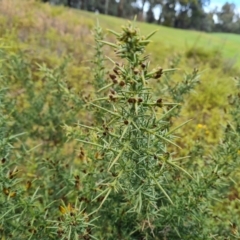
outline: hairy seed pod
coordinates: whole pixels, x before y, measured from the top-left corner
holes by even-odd
[[[113,80],[117,78],[117,76],[113,74],[109,74],[109,77]]]
[[[123,81],[124,80],[120,81],[119,85],[122,87],[125,86],[125,82]]]
[[[128,101],[128,103],[136,103],[136,99],[134,98],[129,98]]]
[[[161,77],[163,72],[163,69],[161,67],[159,68],[158,69],[153,77],[153,78],[157,79]]]

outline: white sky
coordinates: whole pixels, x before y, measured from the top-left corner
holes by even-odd
[[[235,4],[238,12],[240,12],[240,0],[210,0],[210,2],[211,2],[209,6],[205,8],[205,10],[209,10],[207,9],[211,10],[217,7],[218,9],[222,9],[221,8],[226,2]]]

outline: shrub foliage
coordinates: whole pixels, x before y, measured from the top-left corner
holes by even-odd
[[[36,61],[29,61],[22,52],[2,44],[0,48],[1,83],[0,100],[0,231],[1,239],[165,239],[239,239],[238,227],[240,220],[238,216],[238,172],[240,157],[240,100],[239,79],[235,79],[237,84],[236,91],[228,96],[231,118],[227,124],[223,137],[209,155],[204,155],[205,143],[199,140],[189,152],[189,156],[182,156],[182,143],[177,134],[190,120],[175,125],[186,97],[200,81],[198,70],[193,68],[192,73],[183,75],[181,82],[171,81],[177,69],[178,58],[174,60],[168,70],[160,67],[151,68],[150,60],[144,51],[154,32],[144,37],[133,24],[129,23],[119,32],[110,31],[116,39],[116,43],[103,40],[103,31],[98,25],[95,30],[96,54],[91,64],[94,68],[91,85],[80,95],[68,84],[66,71],[67,60],[54,69]],[[114,59],[104,56],[103,51],[105,45],[115,53]],[[109,71],[107,60],[113,65]],[[199,128],[204,129],[202,124]]]

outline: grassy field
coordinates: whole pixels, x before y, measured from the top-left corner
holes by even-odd
[[[2,28],[1,32],[1,36],[7,33],[8,37],[13,36],[16,31],[18,32],[18,41],[33,44],[33,39],[42,39],[37,44],[47,49],[53,47],[50,43],[52,40],[61,41],[61,45],[74,38],[76,46],[75,51],[77,51],[78,47],[91,38],[90,32],[98,19],[101,26],[105,30],[109,28],[116,30],[128,20],[104,15],[97,15],[93,13],[69,9],[62,7],[52,7],[47,4],[36,3],[32,2],[25,2],[21,5],[19,1],[9,1],[2,1],[0,13],[0,23]],[[190,49],[202,49],[209,52],[220,53],[225,61],[230,61],[235,66],[240,67],[240,57],[238,56],[240,36],[232,34],[218,33],[207,33],[188,30],[175,29],[156,25],[138,22],[137,25],[140,29],[142,34],[146,35],[151,32],[157,30],[157,32],[152,39],[156,48],[157,52],[161,50],[161,54],[164,56],[170,55],[176,52],[183,54]],[[60,34],[59,38],[54,39],[58,31]],[[27,8],[32,10],[26,10]],[[91,40],[87,42],[91,43]]]
[[[221,52],[225,59],[235,59],[237,66],[240,66],[240,58],[238,55],[240,48],[239,44],[240,40],[240,36],[236,34],[216,33],[207,33],[190,30],[175,29],[167,27],[144,23],[137,23],[142,33],[146,35],[150,32],[157,30],[157,32],[152,39],[154,42],[159,44],[159,48],[162,45],[172,49],[172,51],[177,51],[184,52],[190,48],[203,48],[207,50],[217,50]],[[119,29],[119,25],[125,24],[126,20],[104,15],[97,15],[90,13],[86,13],[81,11],[75,13],[88,18],[94,19],[98,18],[103,28]]]

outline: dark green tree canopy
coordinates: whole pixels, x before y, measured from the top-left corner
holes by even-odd
[[[209,32],[216,31],[225,32],[240,33],[240,18],[236,6],[232,3],[225,3],[220,10],[214,9],[216,10],[205,11],[211,2],[211,0],[41,0],[44,2],[48,2],[55,5],[60,4],[70,7],[88,11],[96,11],[100,13],[124,18],[131,19],[136,15],[138,16],[138,20],[153,23],[160,24],[165,26],[186,29],[191,29]]]

